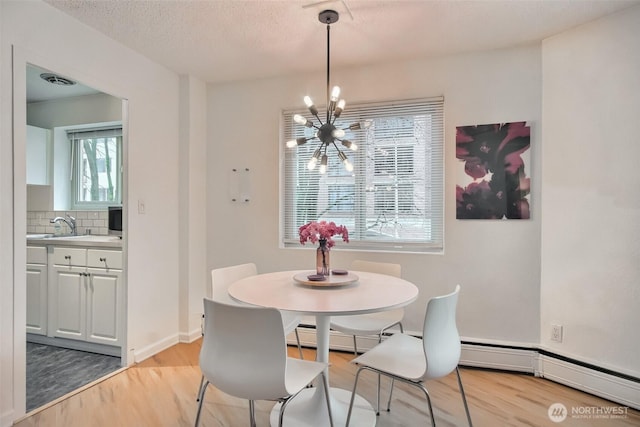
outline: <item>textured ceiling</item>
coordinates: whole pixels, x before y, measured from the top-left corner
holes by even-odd
[[[331,26],[331,67],[336,68],[507,47],[534,42],[622,9],[639,4],[640,0],[416,0],[331,0],[314,2],[314,0],[263,1],[221,0],[155,0],[44,0],[48,3],[127,46],[181,74],[191,74],[207,82],[217,82],[258,78],[301,72],[324,71],[326,64],[326,26],[318,21],[318,13],[326,8],[340,12],[340,21]]]

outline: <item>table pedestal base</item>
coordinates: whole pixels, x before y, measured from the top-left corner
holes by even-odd
[[[294,398],[286,407],[283,423],[283,427],[330,427],[326,403],[321,389],[314,387],[305,389]],[[352,391],[330,387],[330,396],[334,427],[345,427],[346,421]],[[360,396],[356,395],[349,427],[375,427],[377,417],[373,408],[365,399]],[[270,415],[270,423],[272,427],[278,427],[279,416],[281,404],[276,404]]]

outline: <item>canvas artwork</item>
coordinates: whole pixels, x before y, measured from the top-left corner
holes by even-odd
[[[526,172],[529,167],[530,127],[524,122],[461,126],[456,128],[456,156],[460,165],[456,190],[456,219],[529,219],[530,179]]]

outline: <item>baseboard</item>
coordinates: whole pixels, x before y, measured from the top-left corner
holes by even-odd
[[[130,351],[133,355],[133,362],[138,363],[180,342],[179,337],[179,333],[174,335],[170,336],[144,347],[139,349],[131,349]]]
[[[198,327],[187,333],[181,332],[178,337],[180,343],[191,343],[198,339],[202,337],[202,327]]]
[[[640,379],[603,369],[542,350],[533,346],[516,343],[493,342],[485,340],[474,342],[464,338],[459,365],[487,369],[518,372],[535,375],[611,401],[621,405],[640,410]],[[330,331],[330,350],[353,352],[353,337],[334,331]],[[301,344],[306,347],[316,348],[315,326],[303,325],[298,328]],[[376,345],[378,341],[375,337],[357,337],[358,352],[366,351]],[[288,344],[295,345],[295,335],[291,334],[288,338]],[[406,332],[419,337],[419,333]]]
[[[566,361],[546,354],[539,355],[541,376],[550,380],[556,382],[569,386],[620,404],[640,410],[640,381],[626,378],[622,376],[615,375],[595,369]]]
[[[517,347],[493,346],[484,344],[468,343],[463,342],[460,361],[461,366],[477,367],[481,368],[498,370],[519,372],[538,375],[537,363],[538,353],[535,349]]]
[[[0,414],[0,427],[11,427],[13,424],[14,416],[14,412],[15,411],[11,410]]]

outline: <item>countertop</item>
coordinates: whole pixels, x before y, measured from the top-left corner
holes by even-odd
[[[95,247],[122,248],[122,240],[119,236],[105,235],[89,235],[67,236],[58,236],[47,234],[28,234],[26,238],[27,240],[27,246],[45,246],[49,245],[64,246]]]

